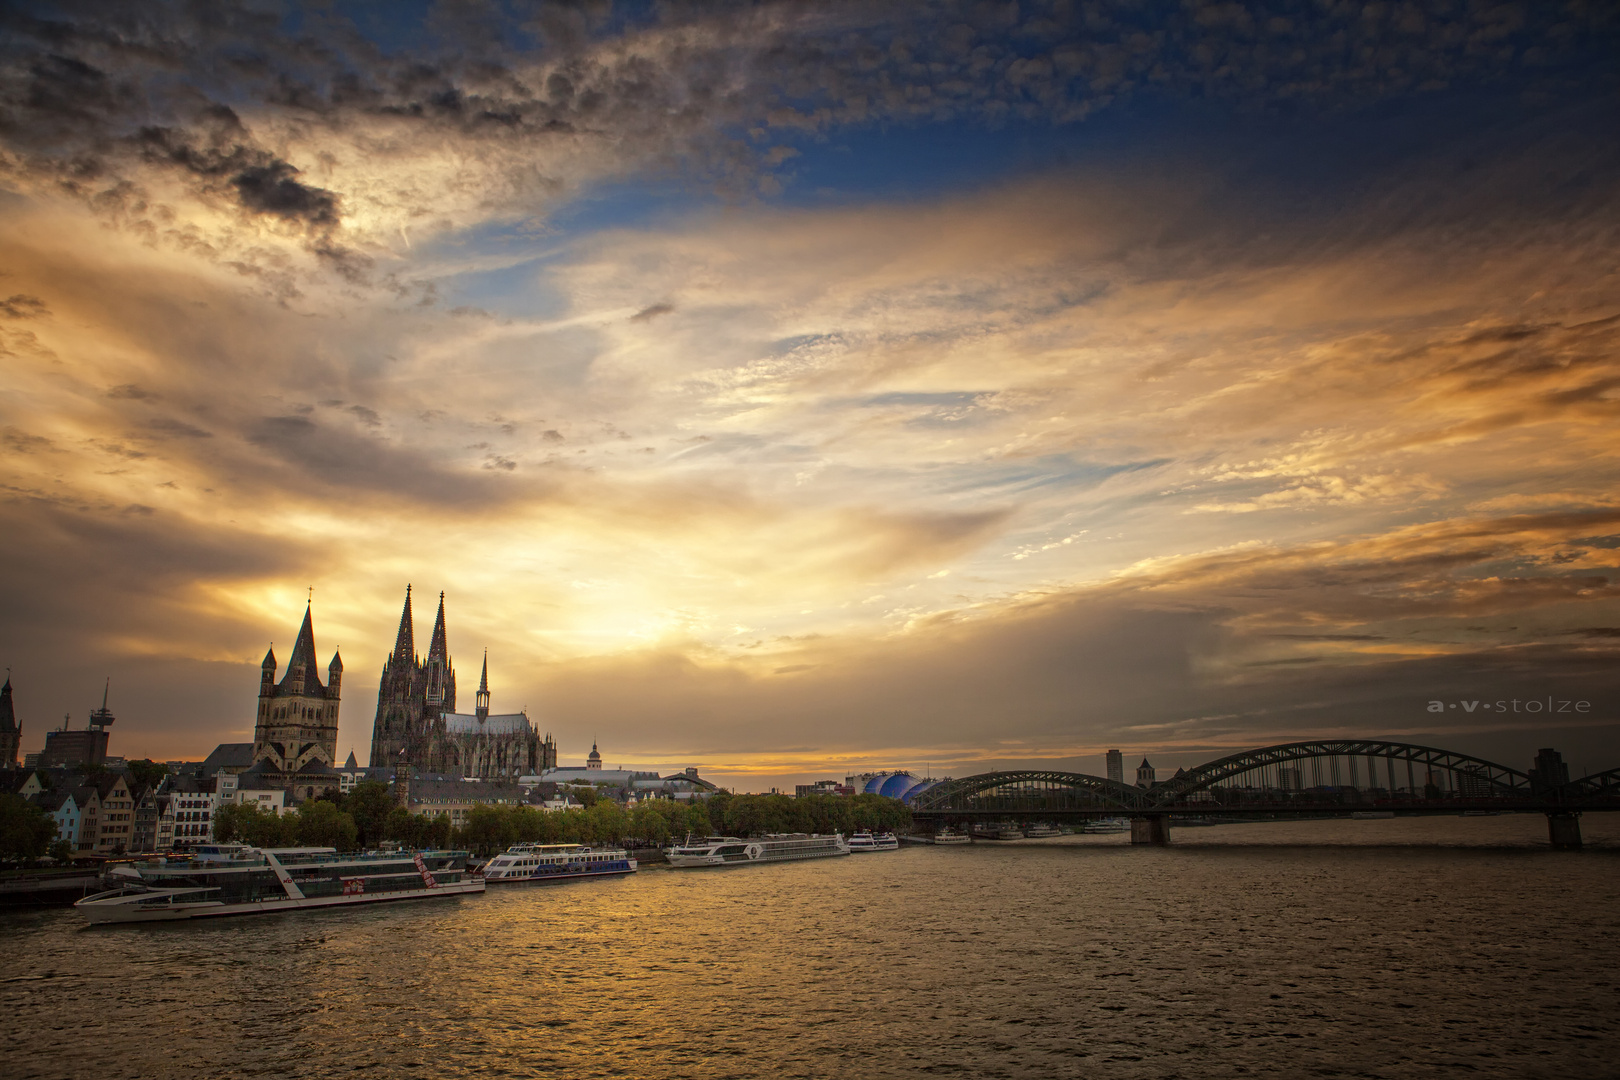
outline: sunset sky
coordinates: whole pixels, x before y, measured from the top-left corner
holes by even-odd
[[[346,669],[338,752],[367,759],[379,675],[410,583],[423,642],[441,589],[466,707],[487,647],[495,711],[526,710],[576,764],[597,740],[609,765],[688,766],[746,790],[895,766],[944,776],[1026,764],[1098,773],[1109,746],[1171,766],[1295,737],[1387,737],[1469,751],[1524,769],[1538,746],[1558,746],[1576,775],[1620,765],[1620,25],[1603,3],[459,3],[31,4],[0,17],[0,637],[29,751],[69,712],[79,727],[110,675],[114,754],[188,759],[252,735],[258,664],[270,642],[285,662],[309,593],[321,666],[340,648]],[[1585,715],[1427,708],[1428,704],[1543,698],[1591,702]]]

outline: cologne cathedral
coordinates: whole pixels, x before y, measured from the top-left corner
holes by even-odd
[[[524,712],[491,715],[486,655],[473,713],[456,712],[456,677],[447,644],[443,592],[425,662],[415,651],[411,591],[408,587],[394,651],[385,663],[380,681],[370,763],[374,767],[392,767],[407,763],[420,772],[487,778],[535,775],[556,765],[556,744],[548,733],[543,739]]]

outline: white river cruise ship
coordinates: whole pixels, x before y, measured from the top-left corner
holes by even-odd
[[[346,906],[387,901],[444,898],[486,891],[483,877],[467,872],[467,851],[389,852],[340,855],[332,848],[254,848],[236,844],[203,846],[190,861],[157,860],[115,868],[109,876],[122,886],[85,897],[73,905],[90,924],[150,922]]]
[[[521,843],[511,847],[485,865],[482,872],[488,884],[556,883],[637,873],[638,863],[623,849],[595,849],[579,844],[553,844]]]
[[[746,840],[733,837],[708,837],[701,841],[691,841],[665,850],[665,857],[672,867],[700,867],[738,865],[847,855],[851,852],[848,843],[839,835],[799,834],[773,834]]]

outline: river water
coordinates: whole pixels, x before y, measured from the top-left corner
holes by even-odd
[[[1078,837],[897,852],[722,870],[649,869],[626,879],[502,890],[444,901],[163,926],[84,929],[71,910],[0,914],[0,1075],[22,1077],[667,1077],[1556,1077],[1620,1076],[1620,822],[1586,816],[1587,851],[1551,852],[1541,817],[1287,823],[1178,830],[1168,849],[1131,848],[1118,837]]]

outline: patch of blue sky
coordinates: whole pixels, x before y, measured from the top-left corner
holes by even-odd
[[[952,469],[953,480],[942,489],[948,492],[981,496],[1007,497],[1042,489],[1086,490],[1098,487],[1113,477],[1160,468],[1173,463],[1173,458],[1157,458],[1109,464],[1082,460],[1067,454],[1044,456],[1032,460],[1025,466],[978,470],[965,478]]]

